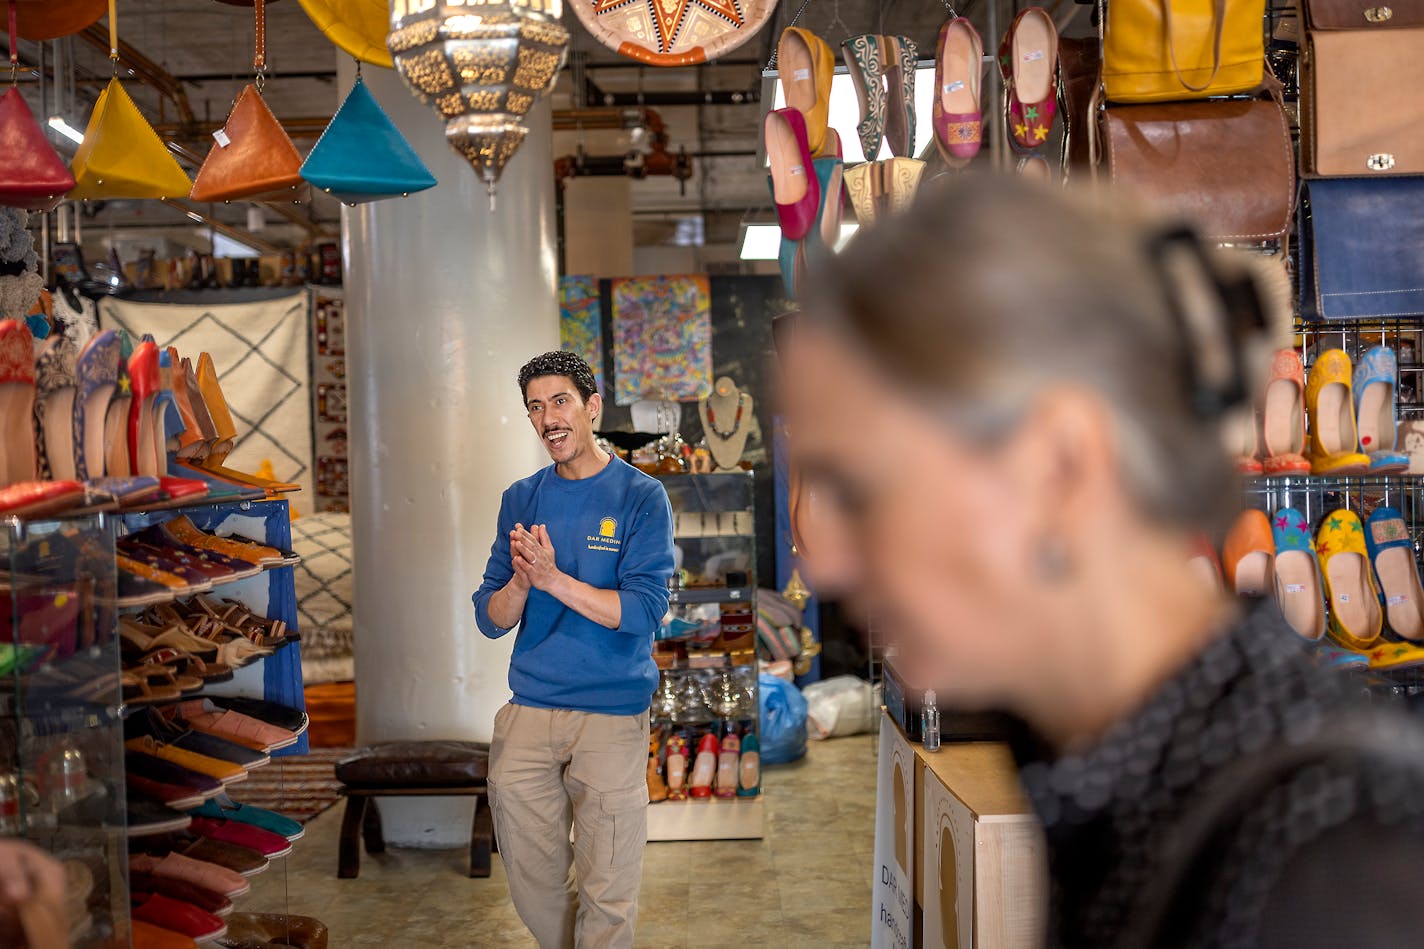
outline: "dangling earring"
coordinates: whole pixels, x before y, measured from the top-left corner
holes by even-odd
[[[1039,543],[1035,556],[1035,569],[1041,581],[1056,582],[1063,580],[1070,572],[1070,559],[1065,545],[1056,538],[1046,538]]]

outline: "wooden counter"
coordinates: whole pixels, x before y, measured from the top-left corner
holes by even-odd
[[[906,937],[898,940],[899,927],[885,927],[881,908],[876,913],[875,946],[926,947],[930,949],[1014,949],[1041,946],[1046,906],[1046,855],[1040,829],[1019,784],[1015,765],[1007,746],[1000,743],[947,744],[933,754],[910,742],[887,714],[882,725],[882,760],[900,761],[913,756],[913,829],[903,828],[914,849],[913,876],[914,909]],[[877,855],[882,853],[880,834],[893,828],[899,815],[891,770],[884,769],[878,794]],[[884,876],[883,868],[877,866],[877,887]],[[877,907],[888,903],[877,894]],[[894,842],[883,853],[894,854]]]

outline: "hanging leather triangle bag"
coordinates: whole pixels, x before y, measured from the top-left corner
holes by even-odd
[[[406,195],[432,188],[437,182],[409,143],[382,109],[358,73],[355,85],[302,166],[301,172],[306,181],[350,205]]]
[[[54,209],[75,186],[75,178],[48,141],[17,88],[11,87],[0,99],[0,153],[6,156],[0,167],[0,205],[20,208],[31,211],[48,211]]]
[[[75,185],[75,180],[59,155],[49,143],[12,79],[19,65],[16,41],[16,1],[8,3],[12,87],[0,97],[0,154],[6,157],[0,164],[0,205],[38,211],[52,210]]]
[[[256,82],[248,84],[239,95],[223,128],[214,134],[215,143],[198,172],[190,196],[193,200],[205,202],[243,200],[293,200],[304,183],[300,173],[302,159],[289,137],[263,100],[261,93],[265,65],[265,0],[256,0],[254,7],[256,22],[256,51],[253,67],[259,72]]]
[[[119,54],[114,0],[109,0],[110,57],[116,75],[99,96],[71,166],[76,185],[67,197],[74,199],[137,199],[181,197],[191,188],[190,180],[149,123],[139,111],[117,77]]]

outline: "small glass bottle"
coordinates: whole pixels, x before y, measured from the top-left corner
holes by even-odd
[[[922,720],[922,744],[926,751],[939,751],[941,743],[940,722],[940,713],[936,705],[936,693],[932,690],[927,690],[924,694],[921,716]]]

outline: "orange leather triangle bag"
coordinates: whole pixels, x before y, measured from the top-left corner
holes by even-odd
[[[265,67],[265,0],[256,0],[254,7],[256,19],[256,52],[253,63],[259,74],[257,82],[244,86],[222,130],[215,134],[216,143],[208,154],[195,179],[190,198],[197,201],[268,200],[292,200],[304,183],[299,172],[303,160],[286,132],[261,97],[262,71]]]

